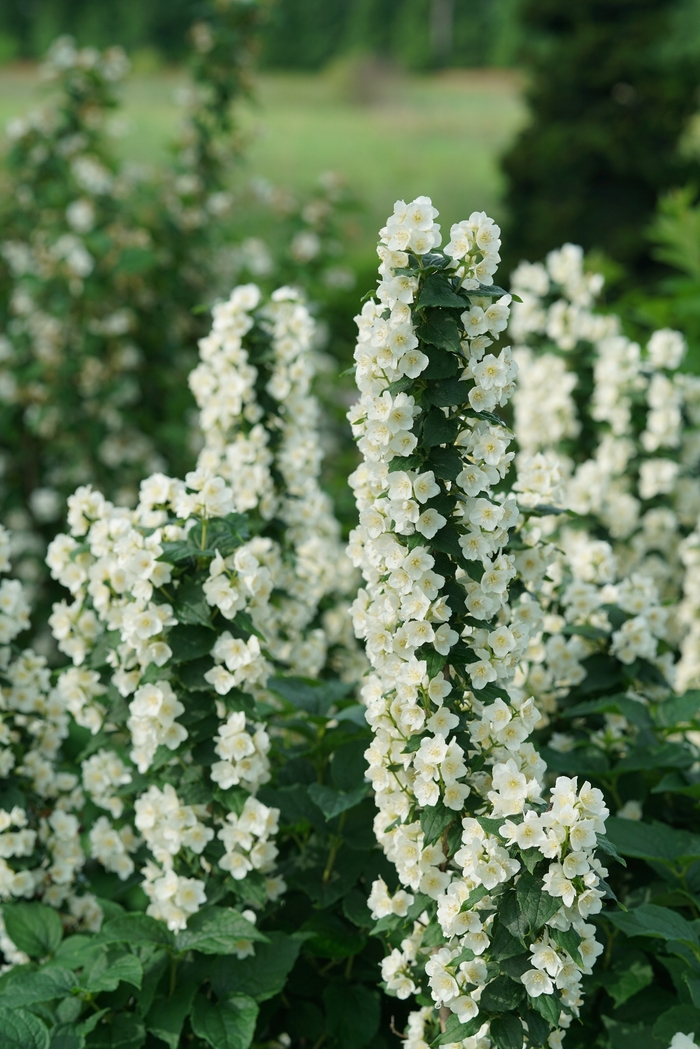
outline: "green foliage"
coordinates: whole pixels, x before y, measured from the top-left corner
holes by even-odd
[[[564,7],[555,0],[525,0],[521,15],[533,39],[528,54],[530,81],[528,100],[532,118],[502,162],[508,182],[506,202],[510,216],[505,243],[510,266],[524,258],[539,257],[565,241],[605,250],[614,260],[638,271],[649,267],[649,253],[642,234],[662,191],[686,183],[691,168],[679,151],[679,139],[696,105],[693,94],[696,78],[692,59],[668,45],[680,0],[586,0]]]

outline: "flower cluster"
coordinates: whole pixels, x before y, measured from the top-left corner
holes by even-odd
[[[265,636],[269,652],[296,672],[314,676],[327,659],[327,635],[316,621],[320,604],[336,604],[352,590],[353,574],[342,547],[329,498],[319,486],[322,451],[318,438],[319,408],[309,389],[314,373],[312,346],[315,324],[296,290],[279,288],[265,304],[257,285],[237,287],[228,300],[214,307],[212,333],[200,342],[201,361],[190,377],[190,384],[199,406],[204,445],[198,459],[199,470],[211,471],[231,484],[235,509],[241,513],[256,507],[264,522],[281,521],[289,554],[262,537],[231,558],[212,561],[206,599],[226,616],[233,613],[248,591],[259,592],[249,608],[257,629]],[[358,672],[359,660],[346,655],[347,673]],[[272,587],[287,595],[275,604],[268,600]],[[238,668],[248,657],[233,650],[231,658]],[[236,683],[222,673],[221,682]]]
[[[262,306],[259,289],[247,285],[215,309],[213,333],[202,344],[202,362],[191,378],[200,403],[205,444],[196,467],[181,482],[157,473],[142,482],[136,508],[117,507],[87,485],[69,498],[69,532],[52,541],[47,560],[54,578],[71,592],[71,600],[56,604],[50,622],[60,649],[74,661],[60,676],[54,692],[95,739],[82,765],[84,790],[103,811],[89,830],[90,856],[124,881],[139,863],[151,914],[178,929],[205,903],[205,888],[218,878],[236,898],[258,906],[280,894],[285,884],[273,873],[278,812],[252,797],[270,778],[270,738],[258,705],[271,699],[264,687],[273,671],[290,665],[310,677],[324,664],[328,647],[318,613],[322,600],[338,586],[337,569],[342,560],[337,525],[318,485],[319,460],[315,403],[309,392],[311,321],[305,307],[286,288]],[[246,457],[236,458],[255,427],[272,459],[265,481],[246,496]],[[198,755],[204,741],[211,741],[213,754],[203,765]],[[243,337],[261,359],[248,365]],[[207,807],[196,799],[213,798]]]
[[[500,1046],[501,1013],[515,1009],[526,994],[532,1010],[563,1028],[580,1007],[580,980],[599,950],[586,919],[600,909],[602,868],[594,854],[607,812],[600,791],[561,776],[549,800],[544,797],[544,763],[528,738],[541,715],[513,678],[543,615],[530,594],[511,606],[508,589],[519,574],[519,553],[510,551],[511,531],[520,519],[516,500],[502,485],[514,454],[508,450],[511,434],[492,411],[511,397],[517,368],[509,348],[491,349],[508,322],[510,296],[490,285],[498,259],[499,229],[479,212],[452,228],[450,241],[442,253],[432,202],[422,197],[408,205],[400,201],[381,235],[379,291],[359,315],[356,376],[361,396],[349,415],[364,461],[351,479],[361,517],[348,547],[366,582],[353,606],[354,625],[373,667],[362,692],[374,738],[366,755],[378,810],[374,829],[403,886],[392,899],[383,883],[375,883],[371,898],[374,916],[400,940],[383,964],[387,988],[402,997],[429,990],[436,1008],[446,1009],[454,1041],[491,1036]],[[493,944],[505,934],[523,963],[514,974]],[[537,898],[537,916],[527,900]]]
[[[568,245],[548,255],[545,264],[522,264],[513,275],[513,289],[523,301],[515,306],[509,331],[522,344],[513,351],[522,377],[514,399],[516,429],[521,450],[518,461],[521,487],[528,488],[534,466],[554,479],[554,485],[543,486],[538,502],[573,510],[584,520],[563,527],[553,518],[544,518],[533,537],[556,530],[566,555],[561,571],[576,582],[579,607],[586,601],[579,585],[612,584],[621,579],[647,596],[634,602],[634,619],[614,628],[623,634],[612,645],[626,664],[638,657],[655,660],[661,640],[665,659],[662,669],[668,681],[682,689],[698,680],[693,641],[683,642],[684,635],[693,629],[692,598],[678,614],[659,611],[658,605],[677,605],[685,588],[692,592],[691,567],[692,531],[700,513],[700,485],[696,479],[700,456],[700,381],[678,371],[686,349],[681,334],[664,328],[652,334],[644,349],[623,335],[618,317],[595,312],[595,299],[603,284],[601,276],[584,272],[582,249]],[[579,379],[589,368],[592,374],[592,391],[587,401],[573,399]],[[565,647],[579,649],[579,658],[590,654],[590,646],[571,637]],[[617,600],[603,589],[596,605]],[[681,648],[681,660],[668,652]],[[632,613],[622,600],[621,611]],[[601,545],[601,534],[610,541]]]
[[[77,879],[85,861],[80,835],[79,813],[84,801],[79,779],[63,757],[61,749],[69,730],[69,716],[61,696],[52,688],[46,660],[30,649],[19,650],[13,642],[27,627],[28,600],[19,581],[5,578],[0,586],[0,595],[9,594],[18,614],[5,622],[0,655],[0,775],[4,779],[6,804],[0,807],[0,899],[4,901],[38,897],[52,906],[63,906],[77,918],[81,912],[88,926],[99,924],[101,913],[91,897],[79,895]],[[0,527],[0,570],[10,571],[8,532]],[[26,961],[17,954],[9,938],[3,937],[3,950],[9,962]]]

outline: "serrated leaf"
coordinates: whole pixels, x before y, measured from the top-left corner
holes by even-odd
[[[554,995],[542,994],[535,998],[528,997],[531,1008],[538,1013],[550,1024],[554,1027],[558,1027],[559,1018],[561,1011],[561,1002],[559,998]]]
[[[177,984],[175,991],[170,997],[155,1001],[148,1012],[145,1022],[147,1030],[168,1045],[169,1049],[179,1049],[180,1043],[180,1037],[184,1021],[190,1011],[193,999],[197,989],[196,983],[189,982],[184,985]]]
[[[88,971],[84,972],[80,982],[83,987],[91,993],[116,990],[120,983],[124,982],[140,988],[143,976],[143,968],[138,958],[132,954],[124,954],[113,960],[105,953],[96,960]]]
[[[466,295],[457,293],[450,278],[443,273],[430,273],[422,284],[419,297],[414,308],[419,309],[426,307],[448,307],[466,309],[469,305],[469,301]]]
[[[200,580],[192,578],[186,578],[181,584],[176,593],[173,609],[175,617],[182,624],[205,626],[206,627],[211,625],[212,608],[207,604]]]
[[[565,931],[551,927],[549,931],[550,940],[553,940],[558,946],[567,951],[574,961],[583,969],[583,964],[579,949],[581,941],[581,937],[573,927]]]
[[[624,963],[620,968],[602,972],[598,974],[598,978],[615,1002],[615,1008],[618,1008],[640,991],[651,984],[654,978],[653,970],[650,964],[641,960],[641,956]]]
[[[597,844],[601,851],[610,856],[617,862],[626,867],[627,865],[625,860],[619,853],[612,841],[605,835],[601,834],[596,834]]]
[[[309,935],[299,933],[290,935],[277,931],[271,931],[268,943],[256,944],[254,955],[241,959],[227,957],[216,960],[211,971],[211,984],[217,996],[222,997],[234,991],[245,994],[259,1002],[265,1001],[282,992],[288,975],[295,963],[302,945]]]
[[[445,1030],[436,1037],[430,1044],[433,1048],[454,1043],[459,1043],[475,1034],[483,1024],[483,1018],[475,1017],[466,1023],[461,1023],[456,1014],[450,1013],[445,1025]]]
[[[83,1034],[77,1031],[74,1024],[70,1023],[61,1023],[54,1027],[51,1032],[50,1039],[50,1049],[84,1049],[85,1045],[85,1038]]]
[[[176,947],[178,951],[195,950],[205,954],[216,954],[229,955],[235,953],[241,941],[267,942],[267,937],[237,911],[231,908],[219,907],[208,907],[191,916],[186,929],[176,933]]]
[[[49,1049],[50,1041],[49,1033],[45,1025],[37,1016],[25,1009],[0,1006],[0,1030],[2,1034],[2,1049]]]
[[[423,444],[425,448],[431,448],[441,445],[451,445],[462,428],[462,424],[459,419],[447,419],[444,412],[437,408],[432,408],[425,416],[423,423]]]
[[[109,1018],[101,1018],[95,1027],[89,1041],[90,1049],[141,1049],[146,1039],[146,1031],[143,1023],[140,1018],[129,1013],[119,1012]]]
[[[653,1026],[653,1035],[664,1045],[668,1045],[678,1031],[700,1036],[700,1010],[691,1005],[681,1004],[671,1008],[658,1017]]]
[[[451,351],[459,354],[461,350],[461,339],[460,330],[455,316],[450,312],[441,308],[431,308],[426,311],[425,321],[415,331],[419,339],[446,351]]]
[[[544,890],[541,879],[527,872],[521,872],[516,887],[517,900],[527,920],[533,933],[538,932],[553,915],[562,907],[562,900],[551,896]]]
[[[420,813],[420,821],[422,829],[424,833],[424,841],[426,846],[431,845],[439,840],[443,832],[456,817],[456,813],[445,806],[441,802],[434,806],[427,807]]]
[[[611,912],[608,916],[609,920],[629,936],[646,936],[695,945],[699,943],[697,930],[683,916],[669,908],[651,904],[645,904],[626,913]]]
[[[100,942],[109,943],[152,943],[167,946],[174,946],[175,938],[165,924],[145,914],[128,914],[111,920],[104,924],[96,939]]]
[[[528,1028],[528,1037],[532,1046],[545,1046],[550,1032],[550,1026],[542,1016],[531,1009],[526,1009],[522,1011],[522,1017]]]
[[[488,1012],[497,1013],[505,1012],[515,1008],[525,995],[525,987],[506,976],[498,976],[484,987],[479,1003],[480,1007]]]
[[[55,909],[40,903],[3,904],[2,911],[8,936],[20,950],[25,952],[31,958],[39,959],[52,954],[58,949],[63,937],[63,931],[60,919]]]
[[[656,705],[655,712],[655,722],[662,727],[674,727],[680,724],[685,724],[697,721],[700,714],[700,690],[691,690],[680,696],[672,697]]]
[[[656,821],[649,823],[610,816],[606,824],[607,838],[616,849],[624,856],[669,864],[681,863],[686,864],[700,859],[700,836]]]
[[[258,1012],[258,1007],[254,1000],[248,996],[235,994],[215,1004],[200,994],[195,997],[190,1017],[191,1026],[195,1034],[209,1043],[212,1049],[248,1049],[253,1039]]]
[[[490,1025],[489,1032],[492,1040],[498,1049],[522,1049],[524,1036],[523,1027],[520,1018],[512,1014],[495,1017]]]
[[[0,990],[0,1004],[9,1007],[15,1007],[29,1005],[64,997],[71,994],[78,981],[74,974],[64,967],[55,965],[47,967],[35,972],[23,974],[20,979],[14,981],[5,989]]]

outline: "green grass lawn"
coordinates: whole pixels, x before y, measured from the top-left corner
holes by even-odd
[[[370,103],[351,101],[364,70],[337,75],[266,74],[260,77],[257,105],[246,108],[242,121],[250,141],[244,171],[299,190],[312,184],[321,171],[340,171],[366,203],[365,235],[372,244],[378,228],[399,196],[408,200],[422,192],[432,196],[447,226],[475,209],[488,211],[498,218],[501,186],[498,157],[524,119],[518,80],[512,75],[494,70],[454,72],[430,77],[393,78],[369,85]],[[131,77],[124,91],[127,129],[117,146],[126,158],[151,163],[162,157],[179,119],[175,97],[184,80],[177,71]],[[25,66],[0,69],[0,120],[1,124],[45,98],[47,89],[41,85],[35,68]]]

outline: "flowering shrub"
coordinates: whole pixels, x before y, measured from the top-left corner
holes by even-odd
[[[549,767],[570,775],[585,776],[601,790],[615,815],[608,820],[608,836],[631,866],[613,871],[612,886],[629,911],[607,913],[600,927],[606,941],[605,960],[589,980],[582,1027],[566,1040],[577,1047],[602,1037],[615,1047],[643,1035],[652,1047],[666,1046],[677,1031],[700,1030],[700,1014],[684,989],[696,970],[692,947],[681,951],[674,940],[687,938],[695,912],[692,900],[694,770],[698,759],[696,721],[700,707],[700,692],[685,689],[697,682],[697,592],[694,526],[700,505],[697,429],[697,380],[676,371],[686,349],[679,333],[659,330],[650,339],[645,352],[621,334],[618,318],[596,314],[593,299],[603,280],[582,270],[582,252],[570,245],[547,257],[546,266],[521,265],[513,283],[524,302],[515,309],[511,332],[526,345],[514,351],[521,368],[521,384],[515,398],[516,427],[521,446],[519,486],[530,505],[548,503],[577,511],[577,518],[547,516],[547,505],[522,533],[536,593],[544,615],[518,673],[544,713],[535,736]],[[554,421],[549,434],[537,424],[539,413]],[[543,535],[551,542],[548,554],[537,546]],[[552,388],[541,381],[545,374],[555,377]],[[544,555],[549,562],[546,579],[540,565]]]
[[[510,434],[493,410],[507,403],[517,371],[509,348],[488,352],[507,325],[510,297],[491,284],[498,260],[499,229],[481,212],[451,227],[449,244],[441,252],[437,213],[426,197],[407,205],[399,201],[381,236],[379,289],[359,316],[356,376],[362,397],[349,415],[365,461],[352,478],[361,518],[349,547],[367,582],[353,606],[356,633],[364,639],[373,671],[363,689],[374,740],[366,755],[379,812],[374,824],[378,839],[396,867],[402,887],[392,898],[382,881],[375,882],[369,903],[393,949],[382,964],[387,990],[403,998],[416,993],[423,1009],[411,1019],[409,1039],[509,1047],[558,1041],[581,1006],[580,982],[601,950],[589,918],[601,909],[603,867],[594,855],[607,813],[600,791],[563,776],[545,793],[545,765],[528,738],[541,717],[533,702],[512,679],[541,613],[527,593],[515,606],[508,587],[519,575],[511,531],[520,519],[516,500],[502,485],[511,461]]]
[[[47,826],[61,819],[81,832],[75,859],[56,892],[43,870],[30,883],[13,873],[16,895],[43,896],[61,915],[37,903],[6,905],[5,955],[15,966],[0,981],[9,1001],[21,979],[27,1006],[66,998],[40,1014],[56,1038],[63,1024],[95,1046],[120,1032],[125,1045],[141,1046],[151,1036],[171,1044],[248,1045],[252,1038],[302,1037],[310,1024],[352,1049],[369,1044],[380,1023],[380,1002],[373,984],[379,944],[370,941],[364,882],[382,870],[373,836],[362,759],[367,733],[349,683],[316,674],[335,662],[346,676],[362,669],[358,655],[344,639],[349,618],[337,603],[351,582],[329,505],[318,487],[317,407],[311,395],[313,322],[296,294],[284,288],[264,303],[256,286],[244,286],[215,308],[213,332],[201,344],[202,361],[191,377],[200,404],[205,442],[197,469],[180,482],[158,474],[144,480],[136,509],[119,508],[86,486],[69,499],[69,533],[52,541],[48,564],[72,597],[56,605],[50,622],[61,649],[74,663],[59,674],[50,695],[64,726],[71,717],[75,763],[82,773],[63,782],[78,817],[52,811]],[[357,977],[340,982],[332,967],[359,955]],[[44,960],[37,983],[29,959]],[[80,919],[80,935],[61,938]],[[100,1013],[93,1022],[86,1011],[92,1001]],[[59,985],[43,978],[60,968]],[[258,1002],[275,1000],[258,1016]]]

